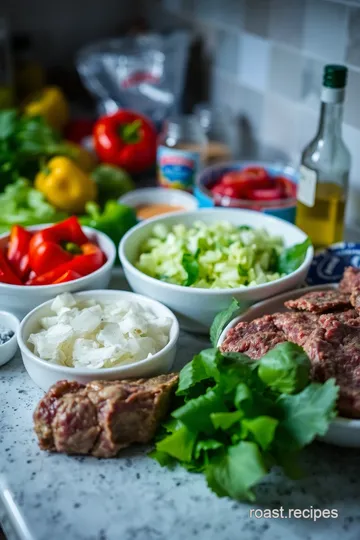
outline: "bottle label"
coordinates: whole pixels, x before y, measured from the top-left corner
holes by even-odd
[[[317,180],[317,173],[314,171],[303,165],[300,165],[300,178],[297,193],[297,199],[304,205],[309,207],[313,207],[315,203],[316,188]]]
[[[195,178],[200,166],[200,153],[177,149],[173,149],[160,145],[157,152],[158,177],[158,181],[161,186],[174,188],[178,189],[189,190],[193,188],[195,182]]]

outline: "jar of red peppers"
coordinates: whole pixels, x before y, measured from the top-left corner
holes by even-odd
[[[157,160],[158,182],[160,186],[185,190],[192,191],[195,181],[196,176],[202,166],[206,154],[207,144],[207,138],[203,129],[197,117],[192,115],[186,115],[169,119],[164,125],[163,130],[158,139]]]

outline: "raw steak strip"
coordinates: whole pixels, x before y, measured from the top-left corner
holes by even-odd
[[[290,309],[318,313],[323,313],[331,311],[342,310],[350,307],[350,303],[349,294],[341,293],[335,290],[329,290],[327,291],[317,291],[308,293],[297,299],[285,302],[285,306]]]
[[[285,337],[282,331],[278,329],[274,322],[276,316],[272,315],[268,315],[250,322],[240,322],[235,328],[230,329],[221,347],[221,351],[226,352],[239,352],[244,353],[253,359],[259,359],[276,345],[285,341]]]
[[[91,454],[98,457],[114,457],[120,449],[126,447],[135,442],[144,443],[152,439],[159,423],[168,410],[171,397],[178,381],[178,374],[169,374],[147,379],[139,379],[115,381],[94,381],[85,386],[76,382],[60,381],[50,388],[38,405],[34,413],[35,431],[38,437],[40,449],[75,454]]]
[[[353,288],[360,286],[360,269],[353,267],[347,267],[344,272],[343,277],[339,284],[339,292],[351,294]]]

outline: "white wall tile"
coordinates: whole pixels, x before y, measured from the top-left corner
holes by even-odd
[[[243,34],[240,39],[240,50],[238,71],[240,83],[250,88],[264,92],[267,88],[268,75],[270,56],[270,43],[265,39],[247,34]]]
[[[292,161],[298,161],[298,139],[299,111],[297,106],[294,102],[277,95],[271,94],[267,94],[264,101],[264,111],[262,127],[262,140],[272,146],[282,151],[291,157]]]
[[[350,69],[348,73],[348,79],[346,91],[345,106],[345,112],[344,117],[345,121],[352,126],[358,128],[360,131],[360,72],[355,71]],[[360,147],[357,151],[360,152]]]
[[[343,138],[350,152],[352,161],[350,173],[350,185],[351,191],[350,191],[347,203],[347,222],[355,223],[360,226],[360,211],[359,213],[360,204],[360,131],[357,129],[347,124],[344,124],[343,129]]]
[[[269,77],[269,86],[270,90],[280,94],[290,99],[296,100],[300,100],[303,67],[304,59],[299,52],[288,49],[279,44],[273,44],[271,51]]]
[[[304,57],[304,61],[301,84],[301,99],[304,104],[315,111],[319,110],[324,66],[324,62],[310,58]]]
[[[218,30],[217,49],[215,53],[215,57],[216,67],[224,70],[233,75],[236,73],[237,68],[239,60],[239,56],[240,48],[239,41],[240,37],[237,32],[228,32],[224,30]]]
[[[216,21],[220,22],[220,23],[237,29],[241,29],[244,25],[244,0],[215,0],[216,4]]]
[[[270,7],[269,36],[276,41],[296,47],[300,47],[302,42],[304,18],[304,0],[268,0]]]
[[[346,55],[346,61],[351,64],[355,66],[360,67],[360,8],[349,8],[348,33],[348,41]]]
[[[304,35],[304,39],[303,43],[304,49],[308,52],[318,56],[332,63],[343,62],[345,58],[345,53],[347,42],[347,29],[348,7],[344,5],[320,0],[307,0],[306,5]]]

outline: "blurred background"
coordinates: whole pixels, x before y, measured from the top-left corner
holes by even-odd
[[[179,91],[176,106],[177,112],[191,112],[196,104],[204,102],[229,114],[231,120],[226,138],[235,157],[247,159],[281,159],[295,165],[299,163],[301,150],[315,133],[318,117],[323,66],[327,63],[345,63],[349,69],[344,118],[343,135],[352,155],[348,220],[360,225],[358,209],[360,201],[360,0],[131,0],[91,0],[61,1],[40,0],[30,3],[25,0],[2,0],[0,9],[2,45],[1,54],[3,107],[7,98],[5,88],[9,83],[12,95],[8,99],[23,99],[27,93],[46,83],[60,85],[71,105],[72,118],[95,118],[102,106],[86,88],[76,66],[76,58],[80,49],[102,39],[155,31],[166,34],[181,30],[188,32],[188,45],[181,44],[184,54],[179,58],[177,51],[168,52],[171,66],[169,78]]]

